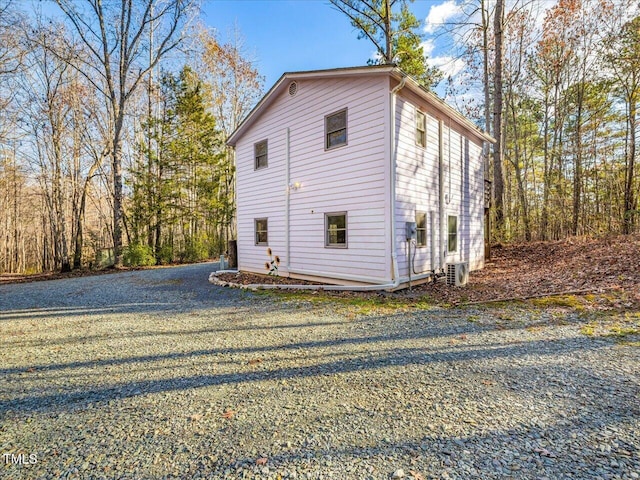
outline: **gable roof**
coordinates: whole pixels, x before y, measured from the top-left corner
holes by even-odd
[[[377,65],[373,66],[364,66],[284,73],[249,113],[225,142],[231,146],[235,146],[240,137],[279,96],[287,87],[290,82],[294,80],[327,78],[336,77],[346,78],[352,76],[374,75],[379,76],[389,76],[399,81],[404,78],[406,79],[404,88],[408,88],[425,100],[432,106],[443,114],[457,121],[484,141],[495,143],[495,139],[480,129],[472,122],[447,104],[435,94],[420,85],[411,77],[394,65]]]

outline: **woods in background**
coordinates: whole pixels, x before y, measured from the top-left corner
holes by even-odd
[[[0,2],[0,155],[0,272],[34,272],[116,264],[143,265],[208,259],[225,251],[234,232],[234,159],[223,141],[262,94],[262,79],[246,55],[238,31],[224,44],[214,32],[192,25],[196,12],[191,1],[171,0],[133,2],[59,1],[60,14],[50,19],[39,13],[19,12],[19,3]]]
[[[216,33],[194,23],[198,12],[190,0],[155,0],[111,2],[58,0],[56,13],[20,11],[24,3],[0,0],[0,272],[26,273],[123,263],[139,265],[202,260],[226,251],[228,240],[235,238],[234,158],[223,142],[262,96],[263,80],[244,48],[237,28],[225,43]],[[464,70],[440,82],[450,102],[499,141],[487,155],[494,192],[492,240],[517,241],[561,239],[568,236],[637,232],[639,227],[637,150],[640,89],[640,17],[637,3],[626,0],[560,0],[556,3],[536,1],[471,0],[455,3],[456,18],[434,28],[435,36],[448,36],[458,51],[451,61],[463,61]],[[428,88],[438,81],[440,74],[424,55],[425,38],[408,0],[331,0],[332,4],[379,53],[370,63],[396,62]]]

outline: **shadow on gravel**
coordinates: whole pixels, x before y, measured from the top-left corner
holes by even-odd
[[[152,380],[96,387],[88,385],[85,390],[54,393],[47,393],[43,387],[39,393],[18,398],[0,400],[0,414],[14,409],[20,412],[73,410],[83,403],[101,403],[143,395],[172,391],[193,389],[219,385],[301,378],[391,367],[424,366],[439,362],[468,362],[532,355],[543,356],[566,354],[574,351],[600,348],[604,343],[586,342],[576,339],[542,340],[508,345],[490,346],[482,345],[442,351],[426,351],[420,348],[393,348],[378,357],[366,357],[360,356],[302,367],[246,372],[239,372],[210,375],[196,375],[165,380]],[[73,368],[152,362],[163,359],[178,359],[186,357],[198,357],[223,353],[280,351],[284,349],[310,349],[343,344],[362,344],[391,341],[405,338],[403,334],[334,340],[306,342],[264,347],[247,347],[239,349],[211,349],[179,353],[83,362],[34,367],[45,372]],[[24,370],[6,369],[1,371],[3,375],[24,373]]]
[[[74,318],[79,316],[128,313],[143,314],[170,313],[229,306],[239,304],[252,298],[247,292],[226,288],[215,287],[208,282],[208,274],[217,268],[217,263],[204,263],[175,267],[157,268],[148,270],[128,271],[104,275],[72,278],[30,283],[0,285],[0,321],[21,320],[33,320],[53,318]]]
[[[357,336],[298,342],[293,342],[276,345],[255,345],[231,348],[218,348],[194,350],[186,352],[173,352],[151,355],[60,363],[45,363],[29,366],[29,369],[44,372],[83,368],[91,368],[120,365],[137,364],[167,360],[174,360],[213,356],[223,354],[250,354],[276,352],[291,350],[310,350],[329,347],[362,345],[409,340],[431,339],[469,333],[479,328],[472,325],[452,326],[442,327],[438,322],[427,324],[419,323],[407,326],[401,331],[393,332],[385,331],[375,335],[367,334],[367,326],[381,320],[378,316],[358,324],[353,321],[335,322],[314,322],[279,325],[258,325],[223,327],[212,327],[204,329],[188,330],[155,331],[114,333],[67,338],[52,341],[48,339],[33,343],[25,340],[24,346],[50,345],[124,338],[128,339],[133,338],[163,336],[200,335],[212,333],[235,332],[248,332],[255,331],[258,335],[261,330],[290,330],[290,329],[348,325],[358,326],[363,329],[363,336]],[[224,313],[225,321],[233,317],[242,318],[251,313],[251,309],[238,309]],[[536,352],[545,342],[529,345],[518,342],[523,353],[528,349]],[[22,368],[0,368],[0,374],[5,375],[22,373],[26,370]],[[393,323],[395,318],[401,320],[402,314],[385,316],[389,323]],[[495,346],[505,346],[504,342],[494,345],[481,344],[482,349],[489,349]],[[10,346],[22,346],[19,342],[9,341]]]
[[[333,463],[351,464],[354,459],[387,458],[403,458],[400,462],[413,465],[410,469],[419,472],[429,471],[427,478],[514,478],[530,479],[553,478],[625,478],[611,475],[602,469],[598,472],[592,462],[595,457],[609,465],[611,461],[617,461],[615,471],[622,475],[626,472],[635,472],[640,465],[638,458],[639,446],[621,439],[618,432],[628,430],[628,423],[633,421],[637,412],[621,412],[614,421],[601,419],[598,412],[585,411],[568,419],[558,418],[552,423],[543,427],[522,423],[506,431],[502,429],[485,430],[482,434],[463,436],[429,435],[400,442],[386,441],[374,446],[345,448],[330,448],[311,441],[293,451],[273,454],[268,458],[269,466],[273,469],[312,463],[320,466],[323,459],[331,459]],[[225,457],[215,465],[221,472],[229,468],[255,470],[256,458],[233,459],[231,465]],[[605,452],[583,444],[585,438],[597,438],[600,445],[611,447]],[[464,463],[466,467],[473,466],[477,473],[473,474],[460,468],[459,463]],[[454,477],[442,475],[444,471],[450,472]],[[565,439],[577,439],[573,445]]]

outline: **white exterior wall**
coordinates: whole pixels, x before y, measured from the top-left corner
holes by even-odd
[[[349,282],[361,278],[373,283],[391,281],[389,221],[390,209],[389,112],[388,80],[383,76],[297,80],[298,88],[296,95],[291,97],[286,88],[241,137],[236,146],[238,225],[238,261],[240,270],[266,274],[267,246],[255,245],[254,219],[268,217],[269,248],[280,257],[280,275],[307,276],[325,275],[331,278]],[[347,211],[348,248],[325,248],[325,213]],[[325,151],[325,116],[347,108],[347,145]],[[301,188],[290,191],[290,258],[287,259],[286,230],[286,181],[287,129],[289,128],[290,182],[300,182]],[[268,139],[268,168],[254,170],[254,143]],[[290,272],[286,267],[290,262]]]
[[[402,92],[396,102],[396,136],[397,140],[396,193],[395,213],[396,217],[396,242],[400,277],[407,277],[409,273],[409,263],[407,245],[405,238],[405,222],[415,222],[416,211],[424,211],[427,215],[426,234],[427,246],[416,248],[413,276],[440,268],[440,252],[447,249],[447,215],[458,216],[458,247],[456,252],[446,254],[446,263],[468,261],[472,270],[482,268],[484,264],[484,172],[481,141],[448,118],[442,116],[432,107],[416,96]],[[441,241],[440,228],[438,155],[439,156],[439,118],[443,120],[443,158],[445,210],[444,215],[444,234]],[[426,114],[427,128],[427,143],[425,149],[415,144],[415,114],[417,107]]]

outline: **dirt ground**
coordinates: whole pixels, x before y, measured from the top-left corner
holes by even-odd
[[[640,306],[640,234],[611,236],[600,238],[575,237],[559,241],[504,245],[493,245],[491,258],[483,269],[471,273],[469,284],[464,287],[449,287],[444,282],[429,283],[414,287],[411,291],[405,290],[393,293],[393,297],[428,297],[437,303],[458,304],[510,299],[529,298],[553,294],[576,293],[596,293],[613,290],[624,291],[633,302]],[[14,275],[0,274],[0,284],[17,283],[111,273],[119,271],[114,269],[99,270],[80,270],[67,273],[45,273],[33,275]],[[312,283],[276,276],[245,274],[224,274],[219,277],[222,281],[246,284],[265,283],[293,284]],[[333,296],[347,296],[355,294],[331,292]]]
[[[553,294],[578,293],[598,293],[611,290],[623,290],[636,303],[640,304],[640,235],[621,235],[599,238],[575,237],[560,241],[505,245],[495,245],[492,249],[491,259],[487,262],[484,269],[471,273],[469,284],[464,287],[450,287],[442,282],[424,284],[413,288],[411,292],[405,291],[393,293],[397,296],[427,296],[437,302],[453,304],[480,302],[508,299],[522,299]],[[222,274],[220,280],[245,284],[262,283],[310,283],[275,276],[244,274]]]

